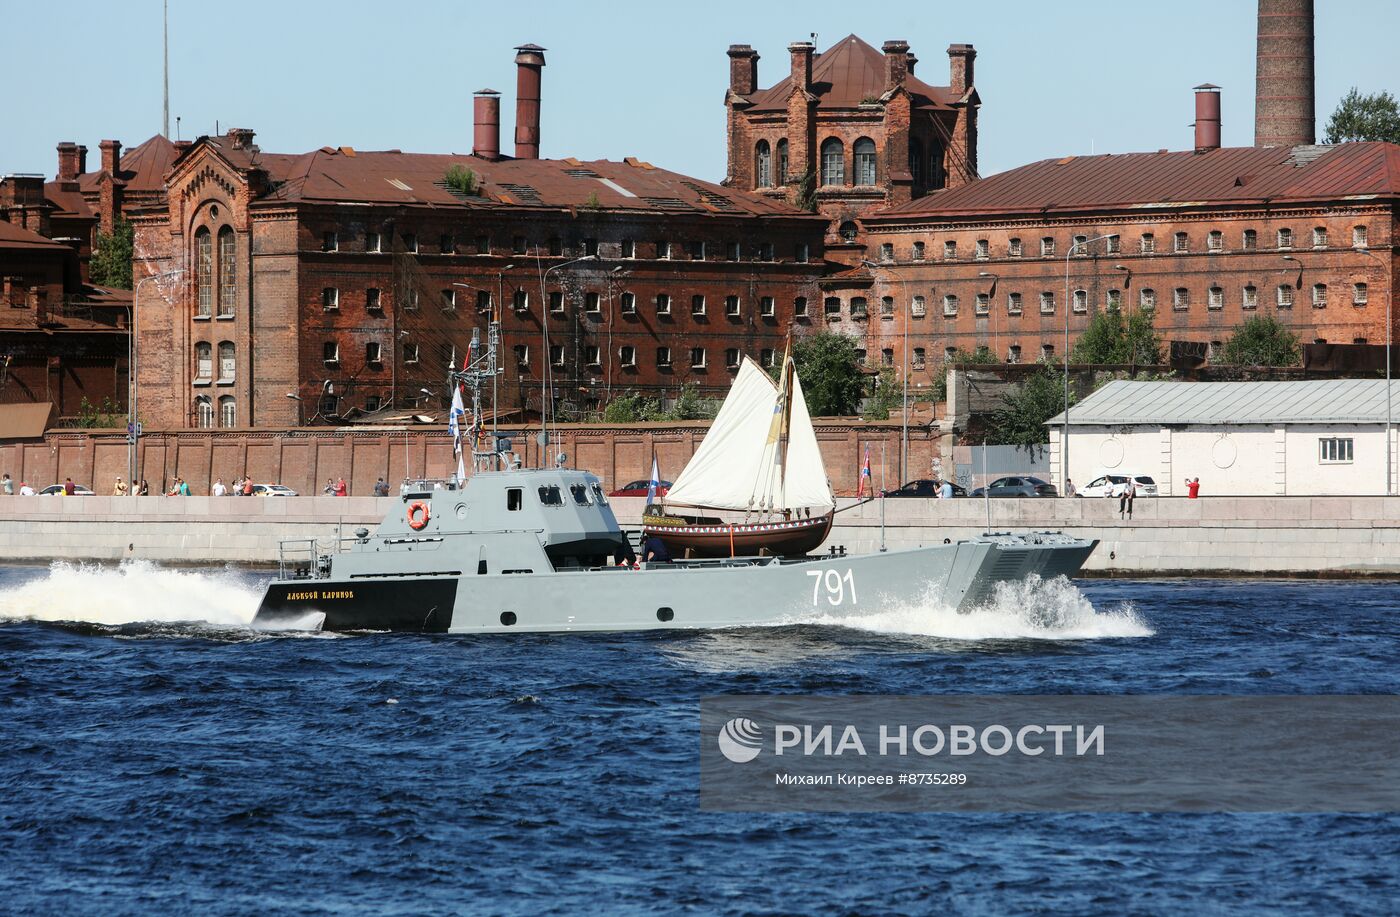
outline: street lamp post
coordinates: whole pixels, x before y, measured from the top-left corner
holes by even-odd
[[[1063,360],[1064,374],[1064,406],[1061,448],[1061,496],[1068,496],[1069,469],[1068,462],[1070,398],[1069,369],[1070,337],[1070,317],[1073,307],[1070,294],[1069,281],[1071,259],[1079,252],[1087,253],[1087,246],[1094,242],[1116,237],[1117,233],[1101,235],[1081,242],[1072,241],[1065,257],[1064,348]]]
[[[130,492],[135,493],[138,485],[137,472],[138,422],[137,403],[139,386],[137,382],[139,349],[137,343],[140,293],[143,284],[169,278],[185,273],[183,269],[175,269],[142,278],[135,284],[128,337],[128,363],[129,383],[128,406],[128,478],[131,488]]]
[[[287,392],[286,397],[297,402],[298,418],[298,427],[303,426],[304,408],[302,396],[292,392]]]

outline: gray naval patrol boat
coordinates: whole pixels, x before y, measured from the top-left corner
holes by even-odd
[[[843,549],[803,556],[741,556],[634,563],[635,554],[596,476],[566,467],[521,469],[506,439],[482,436],[480,394],[483,382],[496,376],[497,323],[492,320],[485,354],[475,330],[464,370],[448,374],[454,392],[452,425],[460,457],[466,413],[460,399],[462,388],[471,388],[472,408],[466,440],[471,444],[473,473],[467,477],[461,458],[453,480],[408,482],[376,531],[362,530],[325,548],[317,541],[282,542],[280,575],[268,586],[253,625],[312,627],[319,615],[321,629],[469,633],[718,628],[799,621],[821,612],[851,616],[901,605],[940,605],[966,611],[987,600],[998,582],[1076,574],[1097,543],[1055,533],[991,534],[919,548],[847,556]],[[794,382],[754,415],[756,454],[773,517],[798,519],[788,488],[800,474],[784,474],[790,455],[813,454],[810,478],[820,473],[819,451],[808,421],[789,439],[788,399],[799,420],[806,417],[800,383]],[[832,501],[824,474],[809,501]],[[491,445],[481,452],[474,445],[485,438]]]

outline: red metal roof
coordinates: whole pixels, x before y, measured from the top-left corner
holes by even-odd
[[[857,108],[864,100],[880,98],[886,90],[884,54],[856,36],[849,35],[815,58],[813,63],[811,92],[818,96],[818,109]],[[948,87],[933,87],[909,75],[905,81],[905,88],[912,95],[914,108],[946,108],[957,100]],[[748,111],[786,110],[792,90],[791,74],[769,89],[758,91],[749,97],[752,104]]]
[[[1073,156],[1040,161],[945,191],[941,191],[868,216],[866,222],[917,216],[1066,212],[1134,207],[1141,208],[1206,204],[1328,200],[1400,196],[1400,144],[1359,142],[1327,146],[1223,148],[1200,153],[1191,151]]]
[[[135,147],[122,152],[116,177],[124,182],[128,192],[161,191],[164,187],[164,177],[176,155],[175,145],[162,135],[157,134]],[[100,170],[83,173],[78,178],[82,191],[93,192],[97,191],[97,178],[101,174]]]
[[[17,225],[4,220],[0,220],[0,248],[11,249],[34,249],[71,250],[67,245],[54,241],[46,237]]]

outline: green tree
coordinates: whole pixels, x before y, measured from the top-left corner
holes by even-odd
[[[866,403],[864,417],[868,419],[884,420],[889,418],[892,412],[899,408],[902,388],[897,380],[895,370],[885,366],[876,380],[872,396]]]
[[[1220,362],[1229,365],[1270,366],[1292,366],[1301,363],[1301,352],[1297,336],[1270,315],[1255,315],[1234,328],[1230,336],[1223,344]]]
[[[132,225],[128,221],[120,220],[115,223],[112,234],[107,234],[99,231],[89,267],[90,280],[95,285],[108,288],[131,289],[133,277],[132,267],[134,234]]]
[[[1121,310],[1102,311],[1091,319],[1088,326],[1073,346],[1070,357],[1072,362],[1084,364],[1155,364],[1161,361],[1161,343],[1154,329],[1155,310],[1139,309],[1125,319]]]
[[[947,397],[947,381],[949,368],[953,365],[958,364],[990,365],[999,362],[988,346],[982,345],[971,351],[960,348],[946,358],[941,371],[932,383],[933,401],[945,401]]]
[[[856,414],[865,393],[866,385],[854,340],[838,333],[822,330],[793,342],[792,356],[799,375],[810,414],[814,416],[847,416]],[[781,365],[776,365],[771,373],[776,379],[781,371]]]
[[[1025,377],[1003,397],[1003,406],[991,414],[987,420],[988,441],[995,444],[1008,444],[1033,450],[1048,442],[1049,436],[1045,423],[1064,409],[1064,375],[1062,369],[1043,363],[1038,371]],[[1071,393],[1071,404],[1075,401]]]
[[[1383,141],[1400,144],[1400,104],[1389,92],[1383,91],[1374,94],[1362,95],[1356,87],[1352,87],[1339,103],[1330,118],[1326,127],[1325,142],[1331,144],[1358,141]]]

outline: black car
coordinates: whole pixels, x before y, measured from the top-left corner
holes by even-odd
[[[929,479],[919,479],[907,483],[896,489],[884,491],[881,496],[888,497],[938,497],[939,482]],[[967,492],[963,487],[953,482],[949,482],[952,487],[954,497],[967,497]]]
[[[1053,497],[1058,496],[1057,488],[1052,484],[1034,476],[1009,476],[993,480],[986,490],[991,497]],[[984,488],[977,488],[971,495],[977,497],[984,496]]]

